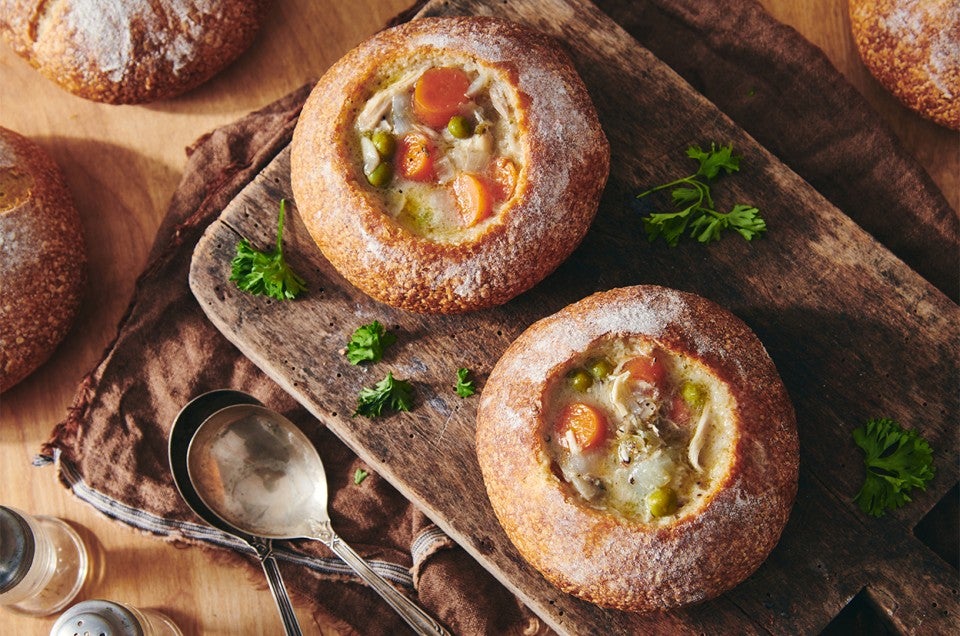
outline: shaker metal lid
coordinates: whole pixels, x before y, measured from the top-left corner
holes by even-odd
[[[35,551],[35,541],[33,533],[25,518],[9,507],[0,506],[0,595],[10,591],[25,577],[33,562]]]
[[[74,605],[60,616],[51,629],[50,636],[75,636],[79,634],[93,634],[99,636],[144,636],[144,632],[138,618],[128,609],[119,603],[103,600],[87,600]]]

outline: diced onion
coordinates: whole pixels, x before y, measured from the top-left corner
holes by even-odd
[[[696,425],[695,431],[688,448],[688,458],[691,465],[698,472],[704,471],[699,462],[699,456],[705,441],[706,429],[706,425],[709,415],[709,404],[705,404],[700,417]]]
[[[411,99],[408,93],[405,92],[401,93],[395,93],[392,98],[392,108],[394,131],[399,137],[411,131],[413,125],[411,105]]]
[[[376,148],[371,139],[365,136],[360,136],[360,143],[363,160],[363,167],[365,175],[370,175],[375,168],[381,163],[381,158]]]
[[[638,492],[642,496],[670,482],[671,476],[675,470],[675,466],[668,454],[657,451],[648,457],[634,463],[629,473],[629,482]]]
[[[592,500],[599,492],[599,488],[590,480],[578,475],[571,475],[569,479],[570,482],[581,496],[588,500]]]

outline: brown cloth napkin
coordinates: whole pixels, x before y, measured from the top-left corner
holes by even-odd
[[[167,431],[178,410],[194,396],[219,387],[245,390],[300,425],[323,450],[332,496],[330,510],[334,526],[363,557],[394,567],[399,576],[411,571],[415,587],[406,590],[457,634],[533,633],[543,628],[519,602],[375,473],[356,486],[352,477],[362,462],[211,327],[188,289],[187,276],[192,250],[201,234],[243,186],[287,144],[309,87],[303,87],[277,102],[200,139],[188,151],[189,161],[115,341],[80,387],[67,418],[55,430],[44,454],[59,459],[61,481],[80,498],[118,520],[176,540],[200,544],[196,519],[176,493],[166,461]],[[791,29],[777,23],[752,1],[606,0],[597,4],[744,128],[894,252],[951,297],[957,298],[958,219],[931,181],[821,53]],[[331,556],[319,542],[292,543],[287,554],[305,556],[307,566],[288,560],[280,564],[288,586],[300,594],[296,598],[346,631],[367,634],[402,633],[407,628],[375,594],[342,569],[308,566]],[[233,558],[234,551],[218,550],[220,558]],[[253,575],[256,562],[244,559]]]

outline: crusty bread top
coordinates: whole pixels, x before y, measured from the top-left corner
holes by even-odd
[[[861,58],[874,77],[906,106],[940,125],[960,131],[960,4],[955,0],[849,0],[851,27]]]
[[[486,382],[478,413],[477,442],[478,458],[493,508],[504,529],[525,559],[563,590],[604,606],[643,611],[668,608],[713,597],[737,584],[757,568],[777,542],[788,517],[797,488],[798,446],[794,410],[772,362],[758,339],[743,322],[725,310],[698,296],[654,286],[639,286],[598,293],[532,325],[508,348]],[[544,390],[572,357],[610,335],[648,337],[664,348],[695,359],[726,385],[735,402],[735,446],[730,470],[698,514],[681,516],[674,524],[650,526],[591,508],[567,489],[551,470],[541,435]]]
[[[324,255],[356,287],[383,302],[413,311],[449,313],[499,305],[534,285],[553,270],[579,244],[591,223],[609,171],[609,147],[586,89],[564,52],[554,40],[520,25],[487,17],[421,18],[374,36],[347,54],[324,75],[305,104],[292,140],[291,180],[298,211]],[[509,83],[516,100],[524,166],[513,202],[468,242],[440,243],[417,236],[391,220],[384,212],[382,198],[367,182],[349,136],[353,134],[355,117],[378,83],[380,69],[410,58],[421,59],[433,56],[444,61],[462,55],[485,65]]]
[[[0,392],[10,388],[47,359],[73,323],[86,277],[86,253],[79,217],[57,166],[45,151],[32,141],[7,129],[0,128],[0,222],[0,345]]]
[[[238,56],[252,41],[259,27],[263,5],[263,0],[165,0],[161,2],[146,0],[72,0],[68,2],[52,2],[44,0],[9,0],[0,16],[0,32],[21,56],[27,59],[47,77],[67,90],[88,99],[111,103],[143,103],[177,95],[204,82]]]

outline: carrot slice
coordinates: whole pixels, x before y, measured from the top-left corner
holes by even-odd
[[[431,127],[438,128],[445,126],[449,120],[468,99],[465,94],[471,83],[467,73],[458,67],[435,67],[425,71],[417,81],[414,87],[413,108],[415,116],[421,121]]]
[[[487,218],[492,210],[492,205],[490,189],[484,179],[472,173],[461,173],[453,182],[454,193],[458,204],[465,227],[471,227]]]
[[[678,426],[685,426],[690,422],[692,411],[690,406],[678,391],[671,399],[669,407],[668,418],[674,422]]]
[[[655,386],[659,385],[663,381],[665,374],[665,369],[663,364],[658,358],[657,352],[655,351],[649,355],[642,355],[631,359],[624,363],[623,369],[629,373],[632,380],[645,382]]]
[[[557,424],[557,431],[562,440],[566,435],[567,431],[571,431],[577,445],[583,450],[587,450],[596,446],[604,440],[607,434],[607,418],[598,408],[581,402],[574,402],[564,407],[560,414]]]
[[[418,133],[410,133],[401,138],[398,144],[397,155],[397,163],[400,174],[409,180],[425,182],[435,179],[434,164],[435,149],[427,137]]]
[[[510,198],[515,190],[518,176],[517,168],[513,161],[505,157],[499,157],[492,164],[491,171],[494,183],[496,187],[496,198],[500,201],[504,201]]]

